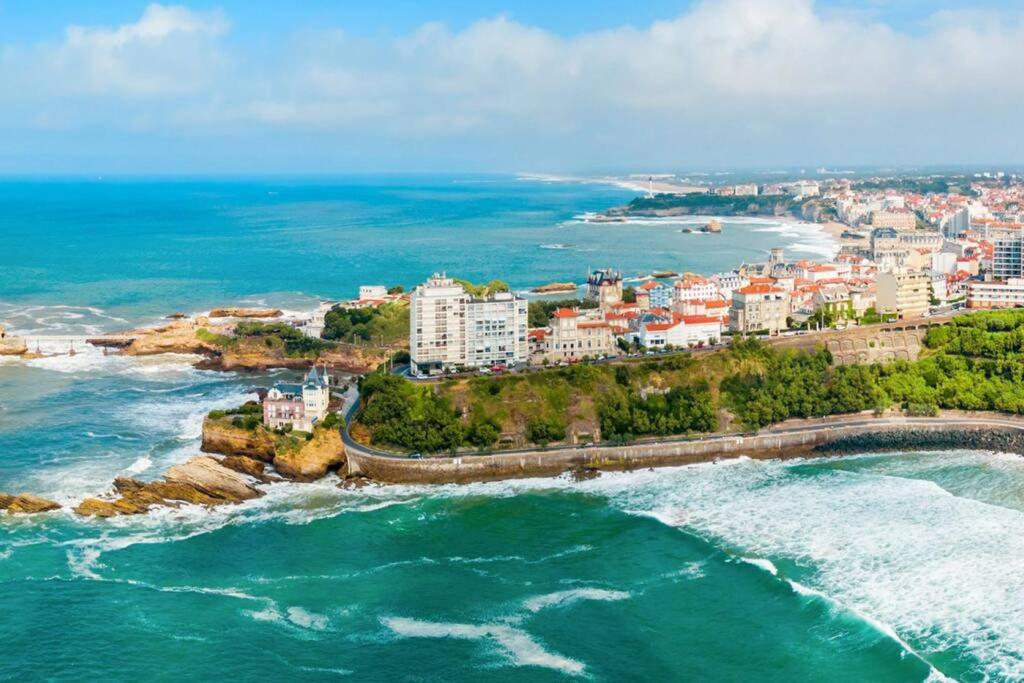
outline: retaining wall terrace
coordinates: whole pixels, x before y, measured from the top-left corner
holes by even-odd
[[[349,473],[388,483],[459,483],[539,476],[551,476],[575,469],[621,470],[680,465],[744,456],[763,459],[846,452],[877,448],[902,449],[952,447],[987,448],[1024,453],[1024,419],[1005,416],[951,414],[936,418],[872,418],[863,416],[813,421],[784,425],[753,435],[735,435],[653,443],[583,448],[556,448],[528,452],[415,459],[374,455],[351,443],[346,446]]]

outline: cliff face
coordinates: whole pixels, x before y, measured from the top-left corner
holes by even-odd
[[[246,456],[267,462],[273,462],[276,451],[274,435],[264,429],[249,430],[237,428],[231,425],[228,419],[216,419],[206,418],[203,425],[201,451],[209,453],[216,453],[231,456]]]
[[[334,429],[318,429],[311,441],[306,441],[303,437],[291,435],[276,435],[261,427],[254,430],[248,430],[233,426],[228,418],[216,419],[206,418],[203,426],[202,451],[210,453],[216,453],[232,456],[246,456],[271,463],[281,476],[298,481],[311,481],[321,478],[329,471],[340,467],[345,461],[345,450],[338,431]]]
[[[345,450],[338,431],[334,429],[318,429],[312,440],[304,443],[297,449],[281,449],[274,458],[273,464],[278,473],[288,478],[298,481],[311,481],[321,478],[330,470],[339,468],[345,461]]]

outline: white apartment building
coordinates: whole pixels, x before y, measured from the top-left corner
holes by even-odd
[[[749,280],[737,272],[724,272],[713,275],[710,279],[717,287],[722,296],[726,299],[731,299],[733,291],[741,288],[749,284]]]
[[[999,279],[1018,279],[1024,277],[1024,233],[1019,229],[992,230],[989,235],[994,246],[991,271],[994,278]]]
[[[454,366],[481,367],[500,363],[510,365],[526,362],[528,356],[527,333],[527,300],[508,293],[497,293],[486,299],[474,299],[462,287],[444,274],[435,273],[427,282],[416,287],[411,296],[410,309],[410,354],[413,371],[417,374],[436,374]]]
[[[713,299],[719,297],[719,289],[715,282],[704,277],[688,275],[675,282],[673,300],[675,303],[687,301]]]
[[[1011,278],[1003,282],[980,282],[972,281],[968,283],[967,307],[971,309],[988,309],[1024,307],[1024,279],[1016,278]]]
[[[884,315],[895,315],[901,319],[920,317],[928,311],[930,302],[930,278],[922,272],[906,271],[894,271],[896,272],[879,273],[876,278],[877,292],[877,310]]]
[[[361,300],[383,300],[388,296],[386,287],[381,285],[363,285],[359,287],[359,293],[358,298]]]

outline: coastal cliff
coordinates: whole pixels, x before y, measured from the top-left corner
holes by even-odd
[[[202,451],[209,453],[216,453],[231,456],[246,456],[271,464],[280,476],[296,481],[313,481],[342,466],[345,462],[345,449],[338,430],[322,428],[316,429],[311,439],[292,433],[282,435],[271,432],[261,426],[251,429],[235,426],[227,418],[208,418],[204,421],[202,436]]]
[[[144,356],[170,353],[202,355],[196,367],[215,370],[262,370],[270,368],[302,369],[315,364],[325,364],[335,369],[357,373],[370,372],[387,359],[390,351],[386,349],[328,342],[305,338],[293,328],[281,323],[226,322],[202,316],[196,318],[178,317],[164,325],[130,330],[120,334],[133,340],[119,349],[119,353],[132,356]],[[249,313],[252,317],[275,312],[243,309],[214,309],[218,313]],[[288,331],[294,338],[282,339],[281,331]]]

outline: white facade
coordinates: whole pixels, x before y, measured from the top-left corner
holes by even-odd
[[[435,274],[426,283],[417,287],[412,293],[410,305],[410,355],[414,371],[421,374],[440,371],[456,366],[477,367],[501,363],[512,365],[525,362],[528,356],[527,333],[527,300],[508,293],[498,293],[487,299],[474,299],[459,284],[442,274]]]
[[[968,289],[967,307],[973,309],[1012,308],[1024,307],[1024,279],[1011,278],[1003,282],[969,282]]]
[[[719,287],[711,280],[703,278],[685,278],[675,283],[675,289],[674,302],[711,299],[718,298],[719,294]]]
[[[377,300],[384,299],[388,296],[386,287],[379,285],[363,285],[359,287],[359,300]]]

